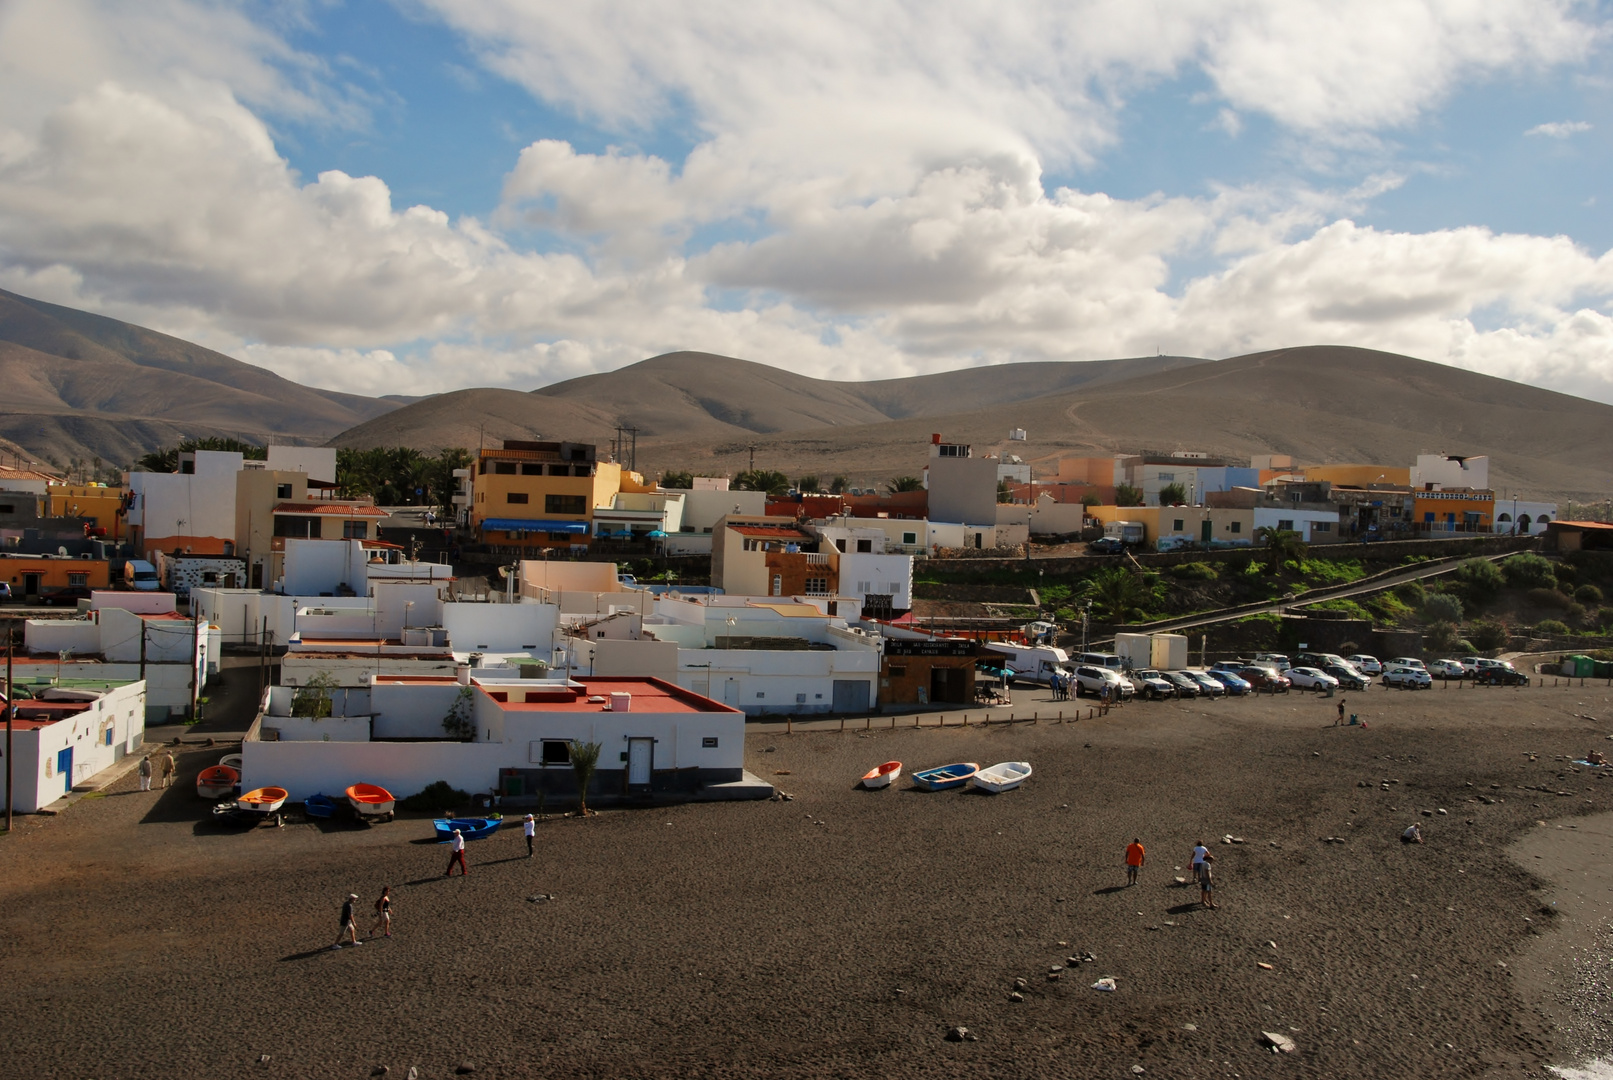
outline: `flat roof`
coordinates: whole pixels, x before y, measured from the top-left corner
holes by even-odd
[[[814,606],[809,604],[789,603],[763,603],[751,602],[746,607],[771,610],[782,616],[793,618],[833,618]]]
[[[1549,527],[1554,525],[1581,529],[1604,530],[1613,530],[1613,523],[1586,521],[1559,520],[1547,523]]]
[[[733,524],[726,527],[745,536],[764,538],[795,539],[810,541],[816,541],[818,538],[792,525],[742,524]]]
[[[645,677],[574,677],[569,684],[556,680],[529,680],[520,678],[512,672],[502,674],[498,680],[474,676],[472,682],[508,712],[592,713],[605,711],[610,693],[628,693],[632,695],[631,711],[650,714],[740,713],[741,711],[660,679]],[[413,685],[457,685],[457,678],[450,676],[413,676],[381,675],[372,680],[375,685],[390,683]],[[604,697],[604,702],[589,702],[589,697]],[[519,695],[525,700],[510,700]]]

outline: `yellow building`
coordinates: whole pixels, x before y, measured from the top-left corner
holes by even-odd
[[[1086,509],[1088,516],[1105,524],[1121,521],[1141,523],[1144,528],[1145,542],[1163,550],[1191,544],[1202,546],[1245,546],[1253,543],[1254,513],[1253,508],[1186,506],[1146,507],[1093,506]]]
[[[546,549],[589,544],[595,507],[609,507],[617,492],[623,489],[623,470],[619,464],[599,461],[593,444],[506,440],[502,448],[480,450],[475,472],[470,524],[485,543],[514,554],[529,554]],[[630,490],[641,488],[629,475]]]
[[[126,530],[123,517],[120,513],[124,493],[122,488],[90,484],[71,484],[52,482],[47,487],[49,502],[47,513],[52,517],[75,517],[93,520],[95,527],[105,530],[105,538],[111,540],[123,540]]]
[[[16,599],[32,599],[64,589],[105,589],[109,587],[109,562],[105,559],[87,559],[56,555],[26,555],[0,554],[0,580],[9,584]]]

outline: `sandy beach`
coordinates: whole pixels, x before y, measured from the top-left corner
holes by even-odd
[[[586,1077],[1047,1076],[1170,1076],[1535,1077],[1606,1050],[1564,1009],[1575,979],[1608,967],[1604,879],[1582,876],[1613,853],[1613,779],[1569,763],[1613,735],[1613,691],[1570,687],[1351,694],[1367,729],[1331,727],[1336,702],[1296,694],[1248,701],[1135,704],[1093,721],[962,727],[750,734],[748,767],[794,796],[793,801],[652,808],[544,822],[531,861],[515,828],[469,847],[471,877],[443,880],[447,855],[421,819],[368,828],[343,823],[216,829],[187,785],[223,748],[187,750],[176,790],[139,794],[133,776],[55,819],[30,818],[0,844],[0,950],[20,1019],[0,1030],[7,1075],[34,1077],[365,1077],[384,1065],[392,1076]],[[1037,772],[1021,790],[1001,795],[855,790],[860,773],[888,757],[916,766],[1029,759]],[[365,914],[383,884],[394,886],[395,937],[331,952],[341,898],[356,891]],[[1199,838],[1217,855],[1220,910],[1202,910],[1179,878]],[[1136,835],[1149,852],[1139,886],[1124,887],[1123,848]],[[1274,1055],[1261,1033],[1288,1035],[1296,1052]],[[1400,831],[1417,820],[1428,843],[1403,846]],[[950,1025],[965,1025],[979,1041],[946,1042]]]

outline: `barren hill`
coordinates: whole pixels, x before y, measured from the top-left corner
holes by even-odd
[[[395,403],[304,387],[265,370],[193,344],[120,321],[0,291],[0,385],[6,389],[0,404],[0,437],[20,443],[39,459],[99,456],[108,463],[125,464],[147,450],[177,442],[183,436],[232,436],[250,441],[322,442],[344,429],[397,407]]]

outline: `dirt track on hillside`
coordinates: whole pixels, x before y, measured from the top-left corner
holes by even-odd
[[[635,810],[545,823],[530,862],[517,832],[470,845],[471,878],[447,880],[427,822],[215,830],[188,789],[141,795],[133,778],[55,819],[30,819],[0,844],[0,949],[14,1010],[0,1037],[7,1075],[34,1077],[368,1077],[375,1065],[433,1080],[469,1062],[480,1077],[1128,1076],[1141,1064],[1150,1076],[1533,1076],[1568,1053],[1505,964],[1551,925],[1533,879],[1502,848],[1535,824],[1613,808],[1613,782],[1555,759],[1609,744],[1613,697],[1605,688],[1351,694],[1367,730],[1330,728],[1335,702],[1294,695],[1246,702],[1137,704],[1087,723],[752,736],[749,767],[796,796],[795,801]],[[853,790],[860,772],[891,756],[915,766],[1028,758],[1037,771],[1023,790],[1003,795]],[[396,937],[332,952],[339,903],[352,890],[368,908],[383,883],[395,887]],[[1220,868],[1220,911],[1202,911],[1174,881],[1198,838],[1210,839]],[[1149,848],[1141,885],[1123,888],[1122,849],[1134,834]],[[1299,1051],[1279,1058],[1262,1045],[1263,1030],[1290,1034]],[[1420,820],[1429,843],[1402,846],[1400,830]],[[184,779],[223,750],[185,754]],[[1089,950],[1097,956],[1048,979],[1049,969]],[[979,1034],[978,1043],[943,1040],[955,1023]],[[1117,993],[1090,989],[1099,976],[1115,977]],[[1016,977],[1028,980],[1023,1002],[1009,999]]]

